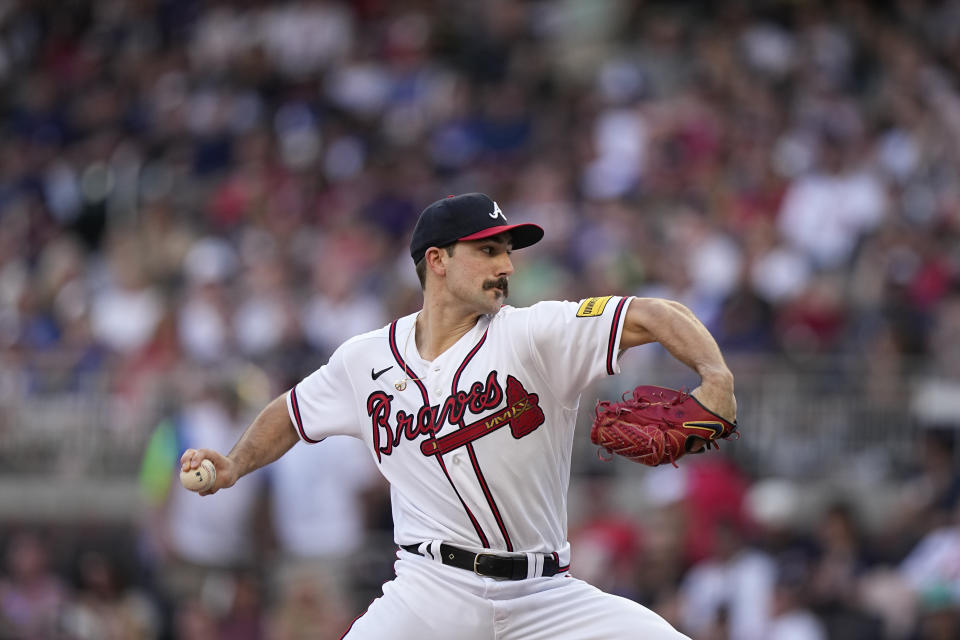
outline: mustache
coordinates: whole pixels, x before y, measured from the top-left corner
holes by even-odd
[[[488,280],[483,283],[483,289],[486,290],[496,288],[501,289],[506,298],[508,294],[508,281],[506,277],[502,277],[495,280]]]

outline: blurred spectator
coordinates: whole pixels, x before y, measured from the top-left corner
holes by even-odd
[[[817,554],[810,567],[811,573],[805,595],[831,637],[841,637],[853,640],[865,640],[882,636],[879,620],[867,613],[861,603],[860,586],[869,568],[876,564],[876,559],[871,556],[870,549],[852,508],[846,504],[838,503],[828,507],[823,513],[815,531],[818,545]]]
[[[776,343],[773,322],[774,316],[772,306],[745,286],[738,286],[724,301],[715,325],[715,335],[721,348],[727,353],[744,352],[748,353],[767,352],[774,348]]]
[[[651,506],[650,510],[644,512],[642,520],[643,534],[642,554],[634,563],[634,571],[632,587],[633,598],[647,606],[666,619],[676,628],[682,628],[682,598],[678,589],[687,566],[683,545],[686,526],[679,502]]]
[[[91,324],[94,337],[118,353],[131,356],[147,346],[159,325],[163,311],[162,301],[156,290],[147,279],[132,241],[118,239],[110,257],[109,278],[104,287],[93,299],[91,310]]]
[[[951,640],[957,638],[957,631],[960,626],[960,608],[957,604],[955,597],[950,597],[942,593],[927,593],[922,600],[916,635],[911,636],[911,640]]]
[[[641,571],[644,545],[644,536],[639,522],[613,505],[613,484],[609,478],[598,477],[588,479],[585,484],[585,509],[578,524],[569,534],[571,548],[575,550],[576,576],[607,592],[634,599],[640,599],[633,584],[633,576]]]
[[[899,566],[900,575],[913,592],[916,599],[923,605],[937,604],[936,609],[941,612],[946,609],[955,609],[960,601],[960,502],[956,502],[953,509],[952,522],[943,526],[933,529],[920,540]]]
[[[340,596],[327,590],[327,582],[314,573],[300,573],[284,583],[278,594],[278,603],[272,612],[270,624],[270,637],[276,640],[311,640],[315,638],[339,637],[347,629],[353,617],[341,605]]]
[[[187,358],[202,364],[215,364],[226,359],[233,344],[231,333],[231,315],[233,308],[228,293],[228,283],[237,270],[238,259],[230,243],[218,237],[200,238],[192,244],[183,261],[183,267],[188,286],[179,310],[177,325],[181,350]]]
[[[782,562],[778,568],[776,582],[773,593],[770,626],[764,637],[770,640],[826,640],[830,637],[854,638],[859,636],[845,635],[828,635],[827,629],[807,606],[805,601],[807,583],[806,568],[802,560],[798,563]]]
[[[230,593],[229,605],[218,621],[219,638],[235,640],[259,640],[266,637],[267,624],[262,593],[262,583],[255,573],[235,572],[225,586]]]
[[[842,301],[841,284],[838,280],[827,275],[820,275],[812,278],[803,289],[780,309],[776,328],[780,343],[783,349],[794,356],[813,355],[837,350],[843,337],[846,326],[845,310]]]
[[[922,430],[917,459],[918,469],[903,482],[899,496],[899,510],[894,523],[903,542],[914,543],[920,534],[949,526],[955,517],[955,507],[960,501],[960,471],[956,463],[956,431],[952,428],[931,428]]]
[[[261,233],[251,232],[242,253],[244,267],[240,297],[233,319],[234,338],[239,352],[248,357],[257,358],[281,349],[292,338],[295,322],[291,312],[293,305],[289,299],[287,266],[279,258],[273,239]]]
[[[366,532],[372,529],[368,510],[374,505],[373,493],[386,491],[372,457],[360,441],[346,437],[330,437],[314,447],[299,443],[268,468],[272,524],[278,547],[272,570],[280,592],[290,592],[290,605],[296,607],[299,599],[309,597],[307,591],[318,589],[335,603],[335,610],[360,612],[366,603],[353,601],[354,576],[358,552],[367,541]]]
[[[727,522],[717,528],[715,544],[710,556],[692,566],[684,578],[681,587],[681,615],[684,632],[695,637],[735,638],[739,640],[760,640],[765,638],[773,615],[773,596],[776,577],[776,567],[772,558],[762,551],[749,546],[740,527],[734,522]],[[725,629],[726,636],[720,633],[719,629]]]
[[[360,287],[356,281],[356,274],[338,267],[333,260],[320,258],[315,261],[313,277],[313,293],[301,308],[301,328],[308,342],[318,353],[328,355],[343,342],[352,336],[384,326],[388,322],[383,303],[374,296]]]
[[[214,616],[201,602],[191,599],[186,599],[181,601],[175,610],[174,619],[174,636],[179,640],[208,640],[218,637],[216,621]]]
[[[61,577],[57,575],[51,566],[48,552],[41,539],[32,532],[25,531],[16,534],[9,541],[5,550],[5,575],[0,578],[0,636],[27,640],[40,640],[57,637],[61,628],[61,618],[68,601],[68,593]]]
[[[694,563],[712,556],[730,526],[747,536],[750,524],[744,505],[748,484],[747,477],[725,453],[710,452],[714,455],[692,458],[684,468],[685,482],[685,493],[682,501],[686,526],[686,558],[689,563]]]
[[[847,134],[839,134],[829,131],[823,137],[820,150],[821,161],[817,171],[797,179],[787,191],[778,220],[781,232],[792,245],[804,252],[817,268],[832,269],[847,263],[852,257],[857,243],[862,235],[877,227],[886,213],[887,205],[883,184],[869,167],[863,167],[861,158],[857,158],[858,142]]]
[[[157,611],[153,603],[147,596],[124,585],[114,560],[107,555],[96,551],[86,551],[79,557],[77,589],[64,613],[63,626],[66,636],[72,640],[147,640],[158,637],[160,628]]]

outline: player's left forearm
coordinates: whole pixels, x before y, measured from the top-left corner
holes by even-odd
[[[268,404],[242,435],[227,457],[234,463],[237,479],[276,460],[297,443],[298,437],[287,412],[285,395],[281,395]]]

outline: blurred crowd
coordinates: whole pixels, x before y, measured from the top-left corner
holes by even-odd
[[[619,292],[682,300],[708,325],[732,361],[848,356],[869,364],[868,401],[881,412],[905,373],[939,379],[949,397],[960,385],[960,4],[957,0],[672,2],[617,0],[355,1],[6,0],[0,11],[0,397],[88,391],[117,399],[110,426],[114,433],[142,432],[145,445],[140,478],[146,513],[128,555],[111,546],[58,559],[34,534],[7,530],[0,584],[0,638],[137,638],[141,637],[338,637],[314,626],[362,612],[364,603],[340,604],[313,576],[390,578],[376,559],[358,559],[365,536],[390,529],[379,481],[326,443],[231,491],[233,502],[197,503],[171,483],[175,456],[196,439],[227,448],[257,405],[323,363],[340,341],[419,307],[419,288],[407,250],[410,229],[423,206],[448,194],[479,190],[491,194],[511,221],[537,222],[548,231],[542,243],[516,254],[510,295],[515,304]],[[770,479],[748,477],[723,457],[649,480],[672,485],[676,498],[637,513],[611,507],[600,476],[593,512],[573,524],[574,564],[599,585],[648,603],[698,639],[960,638],[960,523],[952,423],[921,452],[896,521],[859,523],[856,504],[824,504],[800,526],[749,505]],[[241,531],[250,523],[272,522],[269,559]],[[695,493],[720,481],[729,493]],[[230,385],[209,383],[228,370]]]

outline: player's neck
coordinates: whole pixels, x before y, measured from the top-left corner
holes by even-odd
[[[475,326],[480,316],[476,311],[465,311],[448,306],[426,303],[417,318],[415,337],[418,352],[423,359],[431,361],[454,345],[458,340]]]

